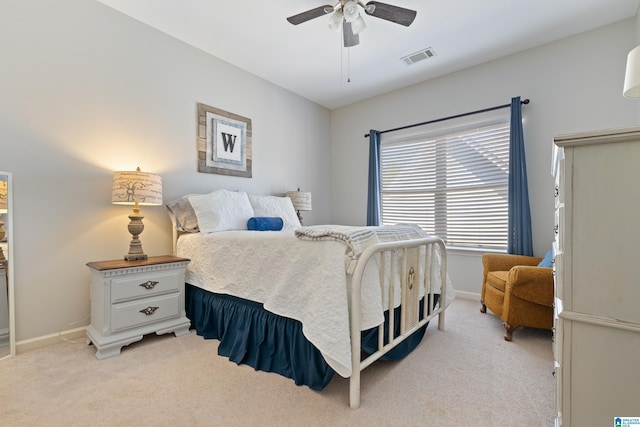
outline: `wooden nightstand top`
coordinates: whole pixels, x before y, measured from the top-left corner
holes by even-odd
[[[90,262],[86,264],[89,267],[99,271],[118,269],[124,268],[145,266],[170,263],[189,261],[191,259],[165,255],[167,256],[156,256],[150,257],[146,260],[136,260],[128,261],[123,259],[103,261]]]

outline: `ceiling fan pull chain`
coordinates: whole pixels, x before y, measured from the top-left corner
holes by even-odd
[[[340,57],[341,61],[340,68],[341,72],[340,78],[341,84],[343,80],[344,82],[344,50],[345,48],[343,47],[342,40],[340,40]]]

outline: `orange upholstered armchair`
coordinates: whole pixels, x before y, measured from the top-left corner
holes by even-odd
[[[553,329],[553,310],[554,288],[552,268],[537,266],[543,258],[517,255],[487,253],[482,255],[483,271],[483,283],[481,297],[481,312],[485,314],[487,308],[503,321],[506,329],[505,340],[511,341],[514,330],[520,327],[529,327],[545,329]]]

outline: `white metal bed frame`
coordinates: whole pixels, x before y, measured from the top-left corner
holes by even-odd
[[[443,241],[437,237],[376,244],[366,249],[360,257],[352,277],[351,309],[350,318],[352,366],[350,381],[350,408],[360,407],[360,375],[362,371],[391,350],[432,319],[438,315],[438,329],[443,331],[446,302],[446,249]],[[381,299],[385,288],[388,288],[389,312],[389,322],[378,327],[378,351],[361,360],[361,291],[363,275],[367,263],[375,254],[380,254],[380,267]],[[434,306],[434,294],[431,281],[434,276],[436,265],[434,261],[437,249],[439,249],[440,261],[439,273],[441,286],[438,307]],[[394,324],[395,310],[400,310],[400,335],[394,339]],[[420,301],[421,297],[420,285],[424,291],[424,318],[419,320]],[[401,293],[401,304],[399,308],[394,307],[394,294],[399,286]],[[389,341],[385,346],[383,340],[385,326],[388,332]],[[385,269],[388,264],[391,270],[387,276]],[[396,274],[396,265],[400,265],[400,273]],[[424,248],[424,254],[420,256],[421,248]],[[389,263],[382,261],[388,259]]]

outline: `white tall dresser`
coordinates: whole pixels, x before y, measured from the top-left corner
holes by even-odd
[[[559,136],[555,138],[554,171],[556,183],[554,265],[555,271],[555,324],[554,351],[556,363],[557,399],[557,426],[614,426],[614,417],[640,417],[640,128],[625,128]]]

